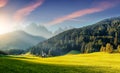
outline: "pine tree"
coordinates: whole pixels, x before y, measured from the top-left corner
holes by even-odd
[[[118,38],[118,34],[116,30],[114,41],[114,44],[117,48],[117,43],[118,39],[116,38]]]

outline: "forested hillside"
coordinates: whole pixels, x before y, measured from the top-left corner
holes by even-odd
[[[119,50],[120,38],[120,17],[116,17],[114,18],[106,19],[95,24],[88,26],[82,28],[69,30],[62,33],[50,39],[48,39],[48,40],[38,44],[38,45],[35,46],[30,49],[30,51],[32,54],[44,56],[53,56],[62,55],[67,53],[72,50],[76,50],[80,52],[81,53],[88,53],[101,51],[112,52],[113,50],[118,48]]]

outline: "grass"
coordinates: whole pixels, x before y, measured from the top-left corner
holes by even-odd
[[[76,54],[79,54],[81,52],[74,50],[71,51],[67,54],[72,54],[70,55],[74,54],[72,55]]]
[[[34,56],[33,56],[29,54],[18,56],[1,56],[0,59],[0,73],[120,73],[120,54],[115,53],[117,54],[100,53],[92,53],[90,54],[81,54],[73,55],[69,54],[64,56],[53,57],[47,58],[42,58]]]

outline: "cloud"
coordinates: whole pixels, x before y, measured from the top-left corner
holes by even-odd
[[[20,21],[22,20],[27,16],[33,11],[41,5],[43,4],[44,0],[36,0],[38,1],[32,4],[29,4],[29,5],[17,11],[16,12],[14,15],[14,20],[19,22]]]
[[[66,15],[62,17],[57,18],[52,21],[47,23],[46,25],[49,26],[61,23],[65,21],[74,19],[75,18],[81,17],[85,15],[92,14],[93,13],[100,12],[113,7],[119,3],[120,1],[120,0],[117,0],[113,2],[107,1],[102,2],[98,3],[92,7],[90,8],[85,9],[74,12],[70,14]]]
[[[3,7],[7,4],[8,0],[0,0],[0,8]]]

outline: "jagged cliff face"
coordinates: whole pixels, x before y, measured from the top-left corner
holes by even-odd
[[[86,53],[100,51],[100,47],[103,46],[104,46],[108,43],[109,43],[114,46],[113,47],[115,50],[120,43],[120,17],[115,17],[117,18],[112,18],[104,20],[92,25],[85,27],[77,29],[73,29],[68,31],[66,31],[50,39],[48,39],[48,40],[38,44],[38,45],[35,46],[31,49],[30,50],[32,54],[38,55],[42,55],[42,53],[44,53],[49,56],[53,56],[66,54],[68,52],[72,50],[77,50],[81,52],[82,53]]]

